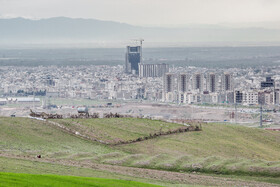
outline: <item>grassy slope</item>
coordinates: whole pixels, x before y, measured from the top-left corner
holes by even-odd
[[[136,162],[132,162],[128,164],[136,166],[149,167],[164,169],[194,171],[217,172],[228,173],[234,172],[239,173],[255,174],[259,173],[264,174],[280,176],[280,133],[258,129],[248,128],[239,126],[219,124],[206,124],[202,127],[204,131],[172,135],[168,136],[128,145],[121,145],[119,150],[141,154],[150,155],[150,156]]]
[[[35,156],[35,153],[41,153],[45,157],[70,159],[128,166],[142,167],[181,171],[192,171],[215,172],[227,174],[229,173],[280,176],[280,133],[231,125],[215,124],[207,124],[203,126],[203,131],[199,132],[190,132],[173,135],[165,136],[154,139],[136,143],[118,146],[106,146],[89,142],[67,134],[55,128],[46,125],[42,122],[29,119],[13,118],[0,118],[0,152],[17,152],[15,153]],[[163,122],[140,119],[82,119],[78,119],[80,125],[74,128],[80,128],[85,129],[91,126],[97,130],[92,132],[106,134],[110,133],[116,137],[130,138],[130,132],[134,136],[145,133],[145,129],[152,131],[156,130],[162,127]],[[173,124],[168,123],[168,126],[173,128]],[[113,131],[111,126],[114,126]]]
[[[204,124],[203,131],[197,132],[191,132],[166,136],[142,142],[131,144],[121,145],[114,148],[121,152],[129,153],[128,155],[118,154],[106,154],[101,158],[94,160],[103,163],[129,166],[153,168],[180,171],[195,171],[227,173],[246,174],[260,174],[265,175],[280,176],[280,133],[258,129],[242,127],[237,125],[213,124]],[[140,136],[154,131],[160,127],[164,130],[178,127],[174,124],[161,122],[144,119],[69,119],[65,120],[55,120],[58,122],[82,132],[89,128],[92,134],[97,133],[102,140],[109,140],[113,137],[118,137],[124,139]],[[82,155],[78,159],[83,159]]]
[[[36,154],[41,154],[44,156],[51,155],[55,156],[72,155],[78,153],[90,153],[93,155],[105,154],[113,151],[111,148],[84,140],[68,134],[60,130],[47,125],[44,122],[25,118],[0,118],[0,150],[4,152],[17,153],[36,156]]]
[[[53,120],[55,121],[77,131],[88,136],[96,138],[100,140],[106,141],[108,142],[116,140],[130,140],[145,136],[147,136],[151,133],[159,132],[160,130],[165,131],[172,129],[175,129],[182,126],[177,124],[171,123],[167,123],[162,121],[156,120],[143,119],[129,118],[123,118],[117,119],[111,118],[109,119],[71,119]]]
[[[147,141],[138,143],[133,145],[125,145],[121,146],[126,150],[129,150],[136,153],[145,153],[150,154],[151,152],[156,154],[167,153],[175,156],[178,155],[187,154],[194,157],[218,156],[226,158],[237,158],[260,159],[275,161],[280,160],[280,132],[275,132],[252,128],[248,128],[235,125],[215,124],[206,124],[202,126],[203,131],[184,133]]]
[[[107,187],[112,186],[135,187],[148,186],[152,187],[157,185],[154,185],[130,181],[111,179],[95,178],[77,177],[69,176],[47,175],[22,174],[14,173],[1,173],[0,171],[0,182],[2,187],[9,186],[53,186],[51,187],[60,186],[90,186]]]

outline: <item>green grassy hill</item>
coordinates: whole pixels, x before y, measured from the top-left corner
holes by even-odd
[[[36,155],[40,154],[45,157],[64,157],[73,155],[79,153],[79,154],[86,153],[93,155],[98,155],[110,153],[115,151],[109,147],[99,144],[90,142],[66,133],[52,126],[46,124],[45,122],[26,118],[0,118],[0,152],[10,154],[17,154],[35,157]]]
[[[119,152],[104,155],[97,159],[91,159],[96,161],[109,164],[170,170],[179,171],[197,171],[213,173],[226,173],[264,175],[280,176],[280,133],[276,132],[253,128],[248,128],[236,125],[214,124],[203,124],[203,131],[182,133],[172,135],[164,136],[141,142],[116,146],[113,148]],[[73,119],[55,120],[59,123],[88,135],[93,135],[105,141],[109,141],[113,138],[120,138],[125,140],[142,136],[157,131],[162,127],[162,131],[177,128],[181,125],[143,119]],[[82,154],[78,159],[83,159]]]
[[[164,170],[187,172],[191,171],[211,173],[264,176],[280,177],[280,133],[252,128],[248,128],[236,125],[214,124],[203,124],[202,131],[194,132],[188,132],[163,136],[140,142],[115,146],[102,144],[85,140],[70,134],[46,122],[23,118],[0,118],[0,153],[5,156],[14,155],[34,158],[38,154],[42,154],[44,159],[62,160],[66,162],[76,161],[88,163],[96,163],[125,166],[157,169]],[[144,119],[139,119],[120,118],[116,119],[73,119],[54,120],[57,122],[85,134],[106,141],[117,139],[127,140],[159,131],[163,131],[180,127],[182,125]]]
[[[66,127],[79,132],[90,137],[110,143],[116,142],[120,140],[124,141],[131,140],[141,137],[148,136],[153,133],[161,131],[166,132],[166,131],[182,127],[182,125],[177,124],[173,123],[169,123],[157,120],[142,119],[132,118],[106,118],[102,119],[67,119],[51,120],[57,122]]]
[[[161,169],[166,169],[178,171],[197,171],[215,173],[231,173],[240,174],[267,175],[280,176],[280,133],[278,132],[268,131],[260,129],[242,127],[236,125],[214,124],[206,124],[202,126],[203,131],[178,134],[145,141],[127,145],[118,146],[120,150],[137,154],[149,155],[128,164],[138,167],[149,167]]]
[[[274,161],[280,160],[280,133],[278,132],[271,131],[253,128],[249,128],[236,125],[214,124],[204,124],[202,131],[193,132],[178,134],[147,141],[134,144],[126,145],[121,146],[123,151],[124,150],[136,153],[149,154],[153,151],[153,154],[159,154],[163,152],[174,156],[187,154],[193,157],[201,157],[216,156],[226,158],[236,158],[259,159]]]
[[[132,181],[118,180],[112,179],[94,178],[78,177],[70,176],[48,175],[39,175],[29,174],[7,173],[1,173],[0,171],[0,183],[2,187],[19,186],[45,186],[58,187],[62,186],[73,187],[85,186],[106,187],[116,186],[123,187],[155,187],[158,185],[154,185],[136,182]]]

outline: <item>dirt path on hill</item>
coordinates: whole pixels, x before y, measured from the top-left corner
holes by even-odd
[[[0,153],[0,156],[5,157],[33,161],[37,161],[46,163],[59,164],[66,166],[71,166],[87,168],[93,169],[99,171],[104,171],[140,178],[152,179],[181,184],[203,185],[210,186],[241,186],[264,187],[279,187],[280,185],[262,182],[241,180],[229,178],[203,175],[199,174],[187,173],[174,172],[158,170],[139,168],[110,165],[100,164],[94,163],[90,161],[78,161],[57,159],[43,158],[40,159],[29,156],[25,156],[13,155],[4,153]]]
[[[66,127],[63,124],[56,122],[39,118],[33,118],[37,120],[39,120],[37,119],[44,120],[47,125],[51,125],[56,127],[60,129],[69,134],[74,135],[81,138],[86,139],[90,141],[98,142],[102,144],[109,145],[118,146],[116,145],[130,144],[151,139],[157,138],[161,136],[183,133],[187,132],[202,131],[201,126],[200,124],[191,126],[184,126],[174,129],[173,129],[166,131],[161,131],[153,133],[147,136],[137,137],[139,138],[128,140],[121,140],[114,142],[100,140],[98,139],[94,136],[90,137],[89,135],[81,133],[81,131],[78,131],[72,128]],[[82,126],[78,123],[72,123],[77,126]],[[82,129],[85,127],[81,128]]]

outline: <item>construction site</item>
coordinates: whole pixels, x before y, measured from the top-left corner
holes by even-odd
[[[246,126],[255,127],[276,128],[280,127],[279,120],[280,122],[280,113],[277,108],[257,107],[247,107],[236,105],[188,105],[166,104],[164,103],[160,104],[133,102],[128,102],[120,104],[116,103],[109,103],[105,102],[103,103],[88,105],[72,105],[67,104],[57,105],[53,102],[54,107],[47,107],[43,106],[38,103],[20,104],[13,104],[0,106],[0,116],[19,117],[26,117],[30,116],[35,117],[40,117],[44,119],[53,118],[51,119],[72,118],[108,118],[116,115],[120,117],[136,117],[154,119],[159,119],[171,121],[174,120],[197,120],[205,122],[219,122],[236,124],[240,124]]]

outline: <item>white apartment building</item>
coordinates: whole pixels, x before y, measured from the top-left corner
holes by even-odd
[[[257,105],[258,103],[258,91],[253,90],[249,90],[247,91],[243,91],[243,96],[242,100],[243,99],[242,101],[244,105]]]

